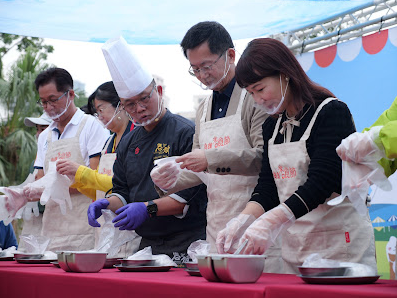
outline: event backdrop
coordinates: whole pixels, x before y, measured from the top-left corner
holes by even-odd
[[[371,126],[377,119],[391,104],[397,96],[397,27],[379,32],[343,43],[338,44],[313,52],[306,53],[297,56],[302,66],[312,80],[329,89],[341,100],[348,105],[352,113],[358,131],[362,131],[366,127]],[[372,201],[369,209],[374,228],[376,244],[376,250],[379,274],[384,278],[395,279],[395,273],[392,268],[396,253],[397,221],[397,175],[392,175],[390,179],[393,185],[393,190],[388,193],[374,187],[371,193]]]

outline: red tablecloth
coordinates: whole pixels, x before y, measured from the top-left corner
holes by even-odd
[[[232,284],[208,282],[204,278],[191,276],[182,269],[174,268],[167,272],[121,272],[117,269],[103,269],[98,273],[74,273],[66,272],[50,264],[20,264],[13,261],[2,261],[0,265],[0,297],[21,297],[25,298],[36,297],[42,298],[51,297],[61,298],[66,297],[70,298],[89,297],[101,298],[126,297],[168,297],[211,298],[232,297],[301,298],[317,297],[326,298],[342,298],[369,297],[374,298],[397,297],[397,281],[379,280],[375,284],[355,285],[312,285],[304,283],[300,278],[294,275],[264,274],[255,284]]]

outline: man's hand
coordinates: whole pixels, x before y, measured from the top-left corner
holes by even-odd
[[[196,149],[191,152],[183,155],[184,156],[178,157],[175,161],[178,163],[183,163],[180,165],[181,169],[187,168],[186,169],[196,172],[200,172],[205,171],[208,167],[208,162],[203,149]]]

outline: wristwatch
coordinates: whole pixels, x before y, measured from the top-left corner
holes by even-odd
[[[149,201],[148,202],[147,211],[150,217],[156,217],[157,215],[158,208],[157,204],[153,202],[153,200]]]

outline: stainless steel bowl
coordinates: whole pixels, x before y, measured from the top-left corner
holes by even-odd
[[[212,259],[214,267],[216,274],[220,280],[224,282],[235,283],[255,283],[259,278],[263,272],[265,261],[265,256],[255,255],[212,255]]]
[[[197,256],[200,273],[209,281],[217,281],[233,283],[253,283],[257,281],[263,272],[265,261],[265,256],[249,255],[212,254],[205,256]]]
[[[198,263],[196,262],[185,262],[186,268],[192,270],[199,270],[198,265]]]
[[[152,266],[154,264],[154,260],[149,259],[143,260],[132,260],[124,258],[125,259],[120,259],[121,264],[124,266]]]
[[[200,272],[203,277],[209,281],[213,282],[217,282],[221,281],[216,274],[214,270],[211,256],[205,255],[196,255],[196,256],[198,260],[198,267]]]
[[[301,275],[304,276],[345,276],[347,270],[351,267],[317,267],[319,268],[313,267],[307,267],[299,266],[298,268]]]
[[[106,259],[106,253],[91,252],[74,252],[67,251],[63,252],[58,252],[57,257],[58,255],[58,263],[62,269],[68,272],[73,272],[90,273],[99,272],[103,267],[105,263]]]
[[[65,256],[64,252],[57,252],[57,255],[58,263],[60,267],[61,268],[65,271],[67,272],[71,272],[72,271],[69,267],[66,260],[66,256]]]

